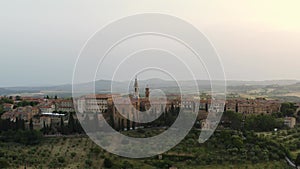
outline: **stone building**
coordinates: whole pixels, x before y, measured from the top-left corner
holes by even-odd
[[[166,112],[171,109],[172,105],[175,108],[180,107],[180,101],[176,95],[176,97],[172,96],[165,98],[153,97],[155,98],[150,98],[150,88],[147,86],[145,89],[145,97],[140,97],[139,88],[138,82],[136,77],[134,84],[134,91],[133,95],[129,96],[121,97],[123,96],[115,97],[113,99],[113,119],[115,128],[119,129],[126,128],[132,128],[141,125],[128,119],[133,119],[137,121],[144,121],[147,119],[142,119],[143,117],[146,118],[157,119],[162,113]],[[127,114],[128,117],[125,117],[121,114]],[[191,105],[186,105],[191,108]],[[139,113],[143,113],[142,115]]]
[[[290,128],[294,128],[296,124],[296,118],[292,117],[285,117],[284,121],[284,125],[288,126]]]
[[[275,100],[269,100],[262,98],[259,98],[255,99],[246,99],[228,100],[226,101],[225,110],[226,111],[231,111],[241,113],[246,115],[255,114],[270,114],[278,112],[280,112],[281,104],[279,101]]]

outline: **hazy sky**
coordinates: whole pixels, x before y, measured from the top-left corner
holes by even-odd
[[[296,79],[300,79],[300,1],[296,0],[284,1],[268,0],[270,1],[254,0],[243,1],[237,0],[218,1],[214,0],[207,1],[195,0],[184,1],[166,0],[100,0],[91,1],[85,0],[54,0],[48,1],[18,0],[1,0],[0,5],[0,55],[1,61],[0,72],[0,86],[49,85],[71,83],[74,65],[79,52],[88,38],[103,26],[116,19],[129,15],[147,12],[156,12],[174,15],[191,23],[202,31],[211,41],[217,50],[223,62],[227,79],[244,80]]]

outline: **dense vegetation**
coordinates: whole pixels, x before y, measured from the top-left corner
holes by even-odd
[[[5,103],[13,104],[13,100],[8,98],[1,98],[0,101],[0,115],[1,115],[5,112],[3,106],[4,102]]]
[[[226,111],[228,112],[224,112],[222,119],[222,126],[227,127],[234,130],[251,131],[261,132],[264,131],[273,131],[275,128],[280,129],[284,129],[285,127],[283,121],[284,120],[273,115],[263,115],[265,114],[257,115],[251,115],[243,116],[242,114],[233,112],[231,111]]]
[[[18,102],[15,106],[15,108],[18,107],[32,106],[34,106],[38,105],[38,102],[26,101],[22,101]]]
[[[272,140],[277,143],[282,145],[284,147],[289,150],[293,159],[295,159],[300,151],[300,128],[294,128],[296,129],[283,130],[276,132],[262,132],[258,133],[259,136],[263,138],[268,138],[266,139]]]
[[[72,113],[68,113],[68,123],[65,125],[63,116],[60,118],[60,122],[59,125],[53,126],[50,123],[50,126],[49,126],[44,123],[42,128],[41,131],[44,135],[50,135],[57,134],[59,133],[64,135],[77,134],[83,134],[84,132],[78,119],[74,119],[74,112]]]
[[[25,121],[20,119],[16,118],[16,121],[4,120],[0,119],[0,140],[4,142],[12,142],[19,143],[27,145],[31,145],[38,144],[40,141],[42,137],[42,133],[38,131],[33,130],[32,126],[32,121],[29,123],[31,124],[28,128],[30,129],[26,129],[25,125]]]
[[[291,103],[284,103],[282,107],[281,112],[270,115],[255,115],[243,116],[242,114],[228,111],[224,113],[221,124],[218,129],[210,139],[202,145],[197,142],[200,132],[198,129],[193,129],[185,139],[178,145],[169,151],[163,154],[161,158],[156,157],[144,159],[129,159],[123,158],[107,153],[96,145],[88,138],[83,135],[84,133],[77,119],[74,118],[72,113],[67,115],[69,122],[65,124],[62,116],[59,125],[55,126],[45,124],[41,131],[37,131],[33,130],[33,125],[31,120],[27,127],[24,120],[16,119],[16,121],[4,120],[0,120],[0,168],[88,168],[111,168],[115,169],[144,168],[158,168],[162,169],[174,166],[180,168],[223,168],[227,166],[231,168],[289,168],[285,161],[285,157],[295,160],[295,162],[300,164],[300,144],[299,140],[300,136],[300,129],[294,129],[288,130],[283,125],[282,117],[289,116],[296,116],[295,112],[296,106]],[[179,109],[172,108],[150,124],[144,124],[145,128],[135,130],[119,131],[127,136],[139,137],[150,137],[161,133],[177,119]],[[98,121],[86,119],[83,121],[92,128],[98,125]],[[36,103],[24,102],[19,102],[17,106],[31,105]],[[0,103],[9,103],[12,101],[8,98],[0,100]],[[52,136],[59,133],[64,136]],[[279,133],[274,131],[275,128],[279,129]],[[118,130],[124,130],[124,125]]]
[[[197,142],[199,131],[193,130],[181,143],[166,153],[162,154],[162,160],[157,157],[142,159],[132,159],[122,158],[108,153],[101,149],[86,137],[51,137],[43,138],[39,144],[28,146],[24,144],[16,143],[0,142],[1,149],[0,152],[0,163],[1,167],[17,168],[26,166],[26,168],[101,168],[99,167],[116,169],[123,168],[158,168],[162,169],[174,166],[181,168],[224,168],[224,166],[232,166],[247,168],[254,166],[261,168],[289,168],[283,158],[287,155],[287,151],[276,143],[262,137],[258,137],[255,133],[251,132],[243,133],[235,131],[229,130],[218,131],[212,136],[210,140],[203,144]],[[144,132],[130,131],[127,135],[136,135],[140,133],[146,133],[149,135],[155,135],[158,131],[143,128]]]

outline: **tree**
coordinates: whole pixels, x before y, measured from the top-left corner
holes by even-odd
[[[244,146],[242,138],[236,135],[232,136],[232,144],[239,149],[240,149]]]
[[[21,123],[19,118],[17,116],[15,124],[11,124],[13,125],[15,130],[17,130],[21,129],[21,124],[19,123]]]
[[[291,108],[290,107],[290,104],[288,103],[282,103],[280,109],[281,112],[285,113],[287,109]]]
[[[285,116],[293,116],[296,111],[297,107],[294,103],[282,103],[281,106],[280,110],[283,114]]]
[[[88,168],[90,168],[91,167],[93,162],[91,161],[93,160],[88,159],[84,161],[86,162],[85,163]]]
[[[20,117],[17,117],[16,120],[16,122],[9,122],[9,129],[18,130],[25,130],[25,122],[22,118],[21,120]]]
[[[174,115],[175,114],[176,116],[175,112],[175,108],[173,103],[173,101],[171,105],[170,112]]]
[[[104,167],[107,168],[111,168],[113,165],[112,161],[108,158],[105,158],[104,161]]]
[[[133,115],[132,128],[134,131],[136,128],[135,115]]]
[[[21,130],[25,130],[25,121],[22,119],[20,122],[20,128]]]
[[[11,96],[8,98],[5,97],[0,99],[0,104],[6,103],[11,104],[15,103],[14,102],[12,99],[12,96]]]
[[[18,96],[18,95],[14,98],[18,101],[21,100],[21,96]]]
[[[122,119],[121,122],[121,130],[124,130],[124,119]]]
[[[222,120],[224,123],[228,123],[228,126],[232,129],[236,130],[240,130],[242,126],[242,114],[233,112],[234,111],[225,111],[223,115]]]
[[[129,114],[126,121],[127,121],[126,128],[127,126],[127,131],[131,130],[130,129],[130,125]]]
[[[31,106],[35,106],[39,103],[37,102],[33,102],[25,101],[21,101],[17,103],[16,106],[16,107],[20,107]]]
[[[283,127],[283,123],[284,122],[280,121],[273,116],[269,115],[265,115],[261,114],[263,115],[255,115],[247,116],[246,120],[245,121],[245,129],[250,131],[251,130],[257,131],[260,132],[269,131],[273,131],[275,127],[276,128],[281,128]]]
[[[110,115],[110,124],[113,129],[115,129],[115,123],[114,118],[112,112]]]
[[[33,121],[31,117],[29,125],[29,128],[32,132],[33,128]]]
[[[0,117],[4,112],[4,110],[3,105],[0,105]]]
[[[124,169],[128,169],[133,168],[133,165],[127,161],[124,161],[122,165],[122,168]]]
[[[73,113],[71,113],[69,114],[68,127],[71,133],[74,133],[75,131],[75,123],[73,115]]]
[[[61,156],[57,158],[57,161],[60,163],[65,163],[65,158],[62,156]]]
[[[62,134],[64,134],[65,130],[64,126],[64,122],[63,117],[61,117],[60,122],[60,129]]]
[[[43,126],[42,131],[44,135],[47,133],[47,128],[44,120],[43,122]]]
[[[286,110],[285,115],[286,116],[290,116],[288,117],[294,116],[295,112],[295,110],[291,108],[290,108]]]
[[[0,168],[9,168],[10,166],[8,162],[6,162],[8,161],[4,159],[0,159]]]
[[[82,128],[82,127],[79,121],[77,120],[79,119],[75,120],[75,131],[78,133],[83,133],[84,131]]]
[[[300,153],[298,153],[295,163],[296,163],[296,166],[300,166]]]

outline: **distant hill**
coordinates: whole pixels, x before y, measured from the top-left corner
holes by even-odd
[[[12,92],[12,91],[7,89],[1,88],[0,89],[0,95],[6,95]]]
[[[230,80],[228,81],[227,82],[228,86],[233,86],[250,85],[258,85],[262,86],[275,85],[280,85],[278,86],[287,85],[291,85],[297,83],[299,83],[300,81],[296,80],[273,80],[257,81],[240,81]]]
[[[230,92],[243,92],[251,90],[272,88],[274,93],[279,93],[293,91],[300,91],[300,81],[294,80],[278,80],[256,81],[239,81],[231,80],[227,82],[227,90]],[[49,86],[33,87],[12,87],[0,88],[0,95],[6,95],[18,93],[24,93],[57,94],[61,94],[64,96],[71,96],[72,88],[72,84],[66,84],[64,85]],[[182,85],[184,89],[188,92],[193,90],[192,87],[195,82],[191,80],[183,81],[174,81],[166,80],[155,78],[156,79],[139,80],[139,85],[141,89],[141,93],[147,85],[153,89],[161,89],[167,91],[171,93],[178,92],[178,83]],[[111,85],[112,81],[108,80],[99,80],[95,82],[95,91],[98,93],[103,93],[111,91]],[[118,82],[114,81],[113,84],[115,92],[127,92],[128,88],[132,88],[133,82],[126,81]],[[210,80],[198,80],[197,82],[199,86],[199,91],[210,91]],[[84,90],[91,86],[92,82],[84,83],[76,85],[81,89]],[[214,81],[217,87],[222,85],[222,81]],[[130,84],[130,86],[127,85]]]

